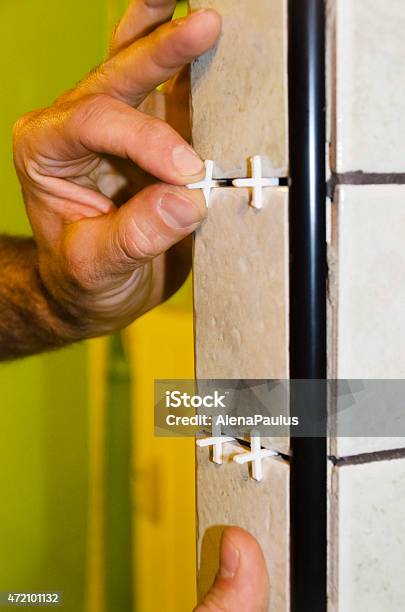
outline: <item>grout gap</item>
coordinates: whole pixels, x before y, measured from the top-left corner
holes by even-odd
[[[242,446],[248,448],[246,449],[250,449],[250,442],[247,441],[241,438],[236,437],[235,440]],[[277,453],[279,457],[289,462],[291,458],[290,455],[283,453],[278,450],[272,449],[273,450]],[[268,448],[263,446],[262,446],[262,448]]]
[[[367,173],[359,170],[345,173],[334,173],[327,182],[327,194],[329,198],[333,200],[333,194],[336,187],[340,185],[401,185],[405,185],[405,173]]]
[[[223,188],[224,187],[234,187],[233,182],[235,180],[241,177],[237,177],[235,178],[216,178],[215,180],[219,182],[219,187]],[[274,178],[278,180],[279,182],[279,186],[289,186],[289,178],[287,177],[265,177],[268,178]]]
[[[363,464],[389,460],[405,458],[405,448],[398,448],[400,449],[385,450],[363,453],[356,455],[352,455],[344,457],[329,456],[328,458],[334,466],[343,466]]]

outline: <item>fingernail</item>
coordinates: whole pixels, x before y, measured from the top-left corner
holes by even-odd
[[[171,192],[167,192],[163,197],[159,205],[159,209],[160,215],[166,224],[176,229],[183,229],[201,222],[203,218],[203,214],[195,203],[191,200],[180,196],[176,193]]]
[[[190,22],[194,17],[199,15],[203,13],[209,12],[210,9],[198,9],[200,10],[193,11],[188,14],[188,15],[172,20],[171,24],[174,26],[180,26]]]
[[[240,555],[239,551],[231,542],[229,538],[225,536],[222,541],[221,550],[220,562],[220,566],[219,573],[221,577],[226,578],[233,578],[235,575],[238,569],[240,561]]]
[[[191,176],[199,174],[203,172],[204,168],[203,162],[195,152],[190,147],[183,145],[173,148],[172,155],[173,162],[179,173],[184,176]]]

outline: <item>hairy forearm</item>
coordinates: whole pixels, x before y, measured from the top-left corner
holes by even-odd
[[[7,236],[0,236],[0,360],[7,360],[61,347],[72,342],[79,340],[87,335],[83,325],[77,317],[57,303],[45,286],[39,273],[37,249],[33,239]]]

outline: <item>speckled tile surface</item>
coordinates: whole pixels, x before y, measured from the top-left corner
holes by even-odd
[[[405,13],[403,0],[342,0],[329,0],[330,15],[328,32],[331,52],[330,72],[331,96],[330,103],[332,138],[332,169],[340,173],[354,171],[385,173],[405,173],[405,100],[401,84],[405,78]]]
[[[392,185],[384,186],[368,186],[341,186],[337,189],[333,206],[332,239],[329,250],[329,263],[330,279],[329,286],[331,329],[329,348],[330,377],[342,379],[405,379],[405,251],[404,247],[405,225],[405,186]],[[341,437],[332,442],[332,454],[342,456],[405,447],[405,438],[387,437],[382,428],[372,437]],[[390,419],[389,411],[384,418]]]
[[[330,593],[329,612],[399,612],[404,609],[405,593],[404,568],[405,564],[405,541],[403,525],[405,502],[405,459],[392,459],[392,460],[337,467],[332,468],[331,482],[330,519],[331,526],[330,551]]]
[[[198,540],[199,594],[200,598],[209,589],[218,568],[218,547],[223,526],[228,525],[235,525],[245,528],[257,538],[263,550],[271,580],[269,612],[288,612],[289,608],[289,465],[280,458],[263,460],[263,480],[259,483],[251,479],[246,465],[239,465],[232,461],[232,456],[245,450],[238,445],[228,444],[224,446],[225,453],[223,465],[219,466],[210,461],[208,449],[197,449],[197,474]]]
[[[250,378],[259,379],[288,378],[288,194],[287,188],[271,188],[264,190],[264,207],[260,212],[249,206],[249,193],[246,189],[221,188],[213,190],[208,218],[197,232],[195,239],[194,262],[195,327],[196,341],[196,368],[198,378],[218,378],[228,379]]]
[[[288,176],[287,79],[287,0],[251,0],[190,0],[191,9],[214,8],[221,14],[223,21],[223,31],[219,42],[215,48],[192,64],[192,88],[193,144],[202,158],[216,160],[216,177],[229,177],[246,176],[248,158],[256,154],[264,155],[264,171],[270,176]]]

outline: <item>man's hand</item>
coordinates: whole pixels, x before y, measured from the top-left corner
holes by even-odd
[[[225,529],[222,539],[220,558],[220,568],[214,583],[204,600],[195,610],[195,612],[265,612],[268,608],[268,600],[269,582],[263,554],[256,540],[247,532],[239,528],[231,527]]]
[[[204,174],[203,162],[181,136],[165,122],[142,112],[138,108],[155,86],[171,78],[193,59],[208,50],[218,38],[221,26],[220,18],[214,10],[199,11],[177,21],[170,21],[175,4],[174,0],[134,0],[114,33],[109,59],[95,70],[74,89],[61,96],[51,107],[30,113],[15,125],[15,162],[37,247],[40,280],[57,306],[81,323],[79,336],[93,336],[122,327],[163,300],[181,285],[188,271],[187,249],[181,241],[194,230],[207,214],[201,192],[188,190],[183,185],[199,180]],[[151,175],[160,181],[141,189],[152,182]]]

